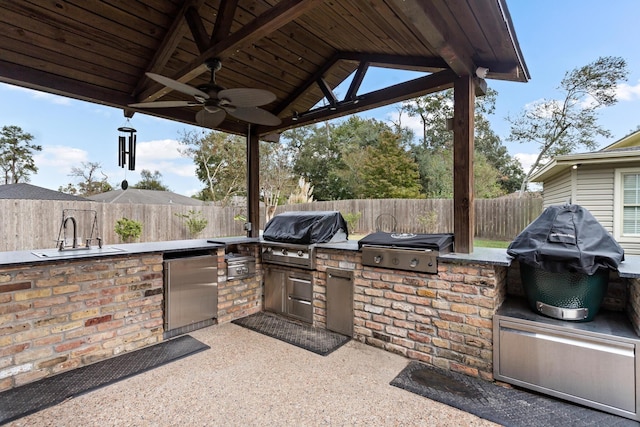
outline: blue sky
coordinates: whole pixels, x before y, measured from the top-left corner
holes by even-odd
[[[506,142],[509,127],[505,117],[518,115],[528,105],[538,100],[560,98],[557,88],[566,71],[589,63],[601,56],[621,56],[626,60],[630,71],[629,80],[618,89],[619,103],[600,112],[600,123],[612,132],[614,138],[599,141],[602,148],[640,127],[640,48],[637,44],[640,37],[640,0],[614,0],[607,2],[591,0],[507,0],[519,43],[531,75],[531,81],[526,84],[488,80],[489,86],[498,91],[496,112],[491,118],[492,126],[510,152],[528,166],[538,147]],[[190,196],[203,186],[195,177],[193,161],[181,156],[177,149],[180,132],[201,129],[137,113],[128,123],[120,110],[28,90],[0,83],[0,126],[16,125],[35,136],[34,142],[44,147],[35,159],[39,172],[31,177],[32,184],[56,190],[74,180],[68,176],[73,166],[81,166],[81,162],[99,162],[110,183],[116,185],[126,178],[131,185],[137,182],[142,168],[162,173],[162,182],[175,192]],[[126,124],[138,130],[138,151],[136,171],[128,171],[117,166],[117,128]],[[371,70],[363,84],[363,92],[407,80],[408,74],[385,70]],[[390,120],[396,110],[393,105],[360,114],[382,120]],[[403,123],[409,123],[405,117]]]

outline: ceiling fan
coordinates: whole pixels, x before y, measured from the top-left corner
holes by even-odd
[[[268,111],[259,107],[275,100],[276,96],[271,92],[263,89],[245,88],[225,89],[215,83],[215,72],[221,69],[222,65],[220,59],[211,59],[204,63],[211,72],[211,77],[208,83],[194,87],[155,73],[145,73],[148,77],[165,86],[177,91],[193,96],[196,101],[160,101],[129,104],[130,107],[139,108],[165,108],[195,106],[203,107],[195,116],[196,122],[203,127],[214,128],[220,124],[228,114],[240,120],[251,123],[269,126],[275,126],[281,124],[281,119]]]

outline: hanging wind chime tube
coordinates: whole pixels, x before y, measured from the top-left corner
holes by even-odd
[[[128,164],[128,170],[135,171],[136,142],[136,129],[129,127],[122,127],[118,128],[120,134],[118,138],[118,162],[119,166],[124,168]]]

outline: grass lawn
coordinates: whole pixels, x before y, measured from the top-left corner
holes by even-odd
[[[492,240],[474,239],[474,247],[478,247],[499,248],[507,248],[511,242],[509,241],[496,241]]]

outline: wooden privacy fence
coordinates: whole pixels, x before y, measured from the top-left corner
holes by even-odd
[[[277,208],[276,213],[298,210],[336,210],[341,212],[345,217],[349,214],[361,214],[353,231],[359,234],[366,234],[377,230],[389,231],[425,233],[442,233],[453,232],[453,199],[362,199],[319,202],[296,205],[284,205]],[[509,241],[519,234],[526,226],[541,214],[543,207],[542,198],[521,198],[475,199],[475,237],[486,239]]]
[[[117,220],[124,217],[142,222],[142,234],[139,241],[148,242],[229,236],[243,235],[244,220],[234,220],[235,215],[246,214],[246,208],[224,208],[213,206],[205,206],[199,207],[179,205],[149,205],[121,203],[108,204],[100,202],[70,201],[0,199],[0,237],[0,251],[9,251],[54,248],[62,221],[62,214],[64,209],[95,210],[98,218],[98,231],[94,235],[102,237],[105,245],[112,245],[121,243],[120,237],[115,233],[114,228]],[[202,216],[208,220],[207,226],[199,236],[190,236],[184,220],[175,214],[186,214],[191,210],[202,212]],[[83,223],[78,226],[84,227]]]
[[[224,208],[213,206],[199,207],[176,205],[110,204],[98,202],[82,202],[0,199],[0,251],[10,251],[55,248],[64,209],[95,210],[98,218],[98,231],[94,235],[102,237],[105,245],[121,244],[119,236],[115,234],[114,227],[117,220],[124,217],[141,222],[143,230],[140,242],[147,242],[244,235],[243,220],[235,218],[239,215],[246,215],[246,209],[241,207]],[[377,230],[405,232],[434,233],[453,232],[453,201],[449,199],[360,199],[277,206],[276,213],[299,210],[337,210],[347,216],[360,214],[354,231],[359,234],[366,234]],[[505,198],[501,199],[476,199],[475,204],[475,236],[479,238],[510,241],[542,212],[542,198]],[[191,210],[202,212],[202,216],[208,220],[208,225],[199,236],[190,236],[184,221],[175,214],[186,214]],[[261,212],[260,229],[264,228],[264,212]]]

